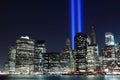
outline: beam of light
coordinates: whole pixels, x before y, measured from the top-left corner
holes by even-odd
[[[74,42],[75,30],[75,6],[74,8],[75,4],[74,6],[74,0],[71,0],[70,5],[71,3],[71,37],[72,49],[74,49]]]
[[[77,8],[78,14],[77,12],[78,18],[78,32],[81,32],[82,30],[82,22],[81,18],[82,20],[81,15],[82,15],[81,10],[81,0],[77,0]]]

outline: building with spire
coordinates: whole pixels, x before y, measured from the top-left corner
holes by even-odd
[[[91,27],[90,37],[90,41],[91,41],[90,45],[96,45],[96,36],[94,28],[94,26]]]
[[[98,57],[98,46],[96,42],[96,37],[95,33],[94,26],[92,26],[90,34],[90,43],[88,43],[87,50],[87,57],[86,55],[87,61],[87,71],[90,72],[94,72],[94,71],[98,65],[97,66],[97,61],[96,61]]]
[[[63,73],[70,73],[75,71],[75,66],[74,57],[70,43],[70,39],[68,37],[66,40],[66,43],[60,54],[60,66],[61,64],[60,71]]]

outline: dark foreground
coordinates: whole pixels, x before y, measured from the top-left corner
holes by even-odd
[[[0,80],[120,80],[120,75],[103,75],[105,76],[101,75],[89,75],[85,76],[77,75],[5,75],[7,76],[3,75],[5,76],[1,75],[0,78]]]

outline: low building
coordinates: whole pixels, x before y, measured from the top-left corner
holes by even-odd
[[[15,72],[16,68],[15,70],[16,64],[16,46],[10,46],[9,49],[8,54],[8,58],[9,62],[8,60],[9,66],[9,73],[11,74],[15,74]]]
[[[43,63],[43,70],[44,74],[47,74],[58,73],[60,68],[60,54],[56,52],[50,52],[48,53],[44,53],[43,56],[43,60],[44,58]]]
[[[64,74],[67,74],[75,71],[75,62],[73,52],[70,45],[70,41],[68,37],[66,40],[66,43],[60,54],[60,72]]]

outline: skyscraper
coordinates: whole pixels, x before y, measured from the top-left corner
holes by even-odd
[[[23,37],[25,36],[23,36],[21,37],[20,38],[16,40],[16,51],[17,49],[16,58],[16,72],[23,74],[30,73],[34,71],[34,40],[29,38],[28,36]]]
[[[108,69],[107,73],[108,72],[109,73],[110,72],[114,72],[111,70],[115,69],[112,67],[116,65],[116,56],[115,58],[116,55],[115,46],[104,46],[106,47],[102,48],[102,52],[103,60],[103,67],[105,72],[107,72],[105,70]]]
[[[38,72],[43,73],[43,54],[46,53],[45,41],[36,41],[35,48],[34,61],[34,68],[35,72]]]
[[[74,72],[75,68],[74,58],[72,50],[70,43],[70,39],[68,37],[66,40],[66,43],[60,54],[60,61],[61,67],[60,68],[61,72],[65,73],[63,72],[68,73]]]
[[[87,35],[82,33],[77,33],[75,36],[74,40],[75,44],[75,50],[76,54],[75,55],[76,69],[77,72],[85,72],[87,69],[87,63],[86,59],[87,51]]]
[[[96,61],[98,57],[98,46],[96,42],[96,38],[95,33],[94,26],[92,26],[90,34],[90,45],[88,42],[87,51],[87,57],[86,55],[87,63],[87,70],[88,72],[92,72],[96,69],[97,63],[96,65],[97,62]]]
[[[116,49],[117,49],[117,48],[114,41],[114,37],[112,33],[110,32],[106,32],[105,35],[105,47],[103,48],[102,49],[103,62],[103,66],[104,70],[107,74],[113,72],[117,72],[114,70],[118,70],[114,68],[117,66],[117,61],[116,54],[118,53]],[[118,54],[118,56],[119,56],[119,55]],[[106,72],[106,70],[107,70],[107,71]]]
[[[59,72],[60,66],[60,54],[56,52],[48,52],[43,54],[43,60],[44,58],[43,63],[43,70],[44,74],[55,74]]]

